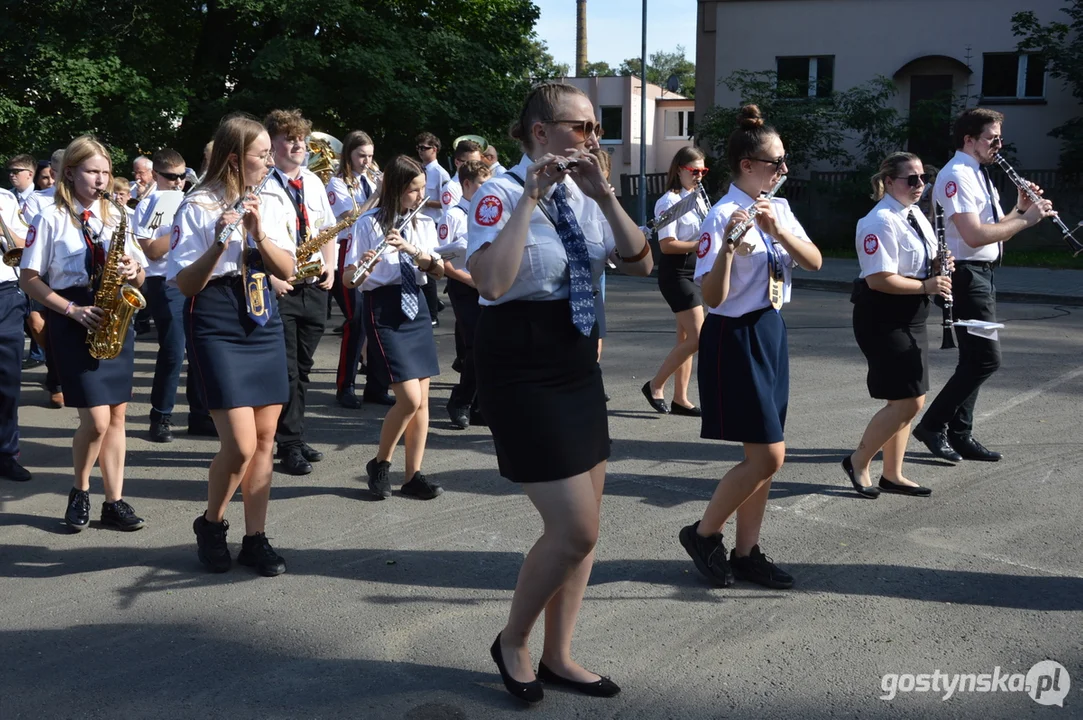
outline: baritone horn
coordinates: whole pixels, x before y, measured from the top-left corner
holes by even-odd
[[[266,279],[266,273],[258,271],[250,274],[247,283],[246,292],[249,294],[251,313],[255,315],[263,315],[265,310],[264,303],[264,295]]]
[[[9,228],[0,216],[0,253],[2,253],[4,266],[12,267],[16,267],[20,266],[23,249],[17,246]]]
[[[309,154],[307,164],[308,169],[317,175],[326,186],[339,167],[343,147],[342,142],[330,134],[319,132],[313,132],[305,139]]]

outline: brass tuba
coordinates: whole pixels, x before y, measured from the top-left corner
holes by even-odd
[[[326,186],[338,168],[343,148],[341,141],[327,133],[313,132],[305,139],[309,154],[307,165],[308,169],[317,175]]]
[[[102,191],[100,196],[107,200],[120,214],[120,219],[111,241],[99,287],[94,298],[94,305],[104,311],[105,316],[96,330],[88,332],[87,343],[90,347],[90,355],[97,360],[115,359],[121,352],[135,312],[144,309],[147,304],[142,294],[133,286],[124,282],[120,275],[120,262],[123,257],[128,226],[126,208],[115,201],[108,192]]]

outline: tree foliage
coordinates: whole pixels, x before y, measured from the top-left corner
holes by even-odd
[[[1020,51],[1037,53],[1045,60],[1050,76],[1063,81],[1069,86],[1079,106],[1083,106],[1083,0],[1069,0],[1061,11],[1068,16],[1068,22],[1053,22],[1042,24],[1033,11],[1018,12],[1011,18],[1014,35],[1021,38],[1018,46]],[[1076,170],[1083,165],[1083,116],[1076,116],[1053,130],[1048,134],[1063,141],[1060,163],[1061,169]]]
[[[588,63],[586,67],[585,77],[605,77],[617,75],[616,71],[607,63],[603,61]]]
[[[695,93],[695,65],[685,57],[685,48],[679,44],[673,52],[659,51],[648,55],[647,76],[647,81],[665,88],[668,78],[676,74],[679,82],[678,93],[686,97],[693,98]],[[617,70],[616,75],[641,77],[641,58],[629,58],[624,61]]]

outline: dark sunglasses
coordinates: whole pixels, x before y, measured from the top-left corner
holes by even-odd
[[[29,172],[31,173],[35,171],[25,168],[6,168],[6,171],[10,174],[17,174],[21,172]]]
[[[429,150],[434,149],[434,146],[428,145],[418,145],[417,144],[416,149],[421,150]]]
[[[700,177],[705,176],[709,172],[709,168],[697,168],[686,166],[680,166],[680,168],[688,172],[694,176]]]
[[[593,121],[571,120],[554,120],[550,121],[545,121],[549,124],[557,124],[568,125],[579,135],[584,139],[592,134],[598,137],[602,137],[603,133],[601,124]]]
[[[777,159],[771,160],[753,157],[748,157],[744,159],[747,159],[762,162],[769,165],[774,165],[776,172],[787,162],[787,156],[785,155]]]
[[[155,171],[158,175],[167,180],[174,182],[185,179],[186,175],[185,173],[175,173]]]
[[[907,176],[893,176],[893,179],[900,180],[905,179],[909,187],[914,188],[919,187],[917,186],[928,184],[932,176],[926,172],[920,175],[916,174],[911,174]]]

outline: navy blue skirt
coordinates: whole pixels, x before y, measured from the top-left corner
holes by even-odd
[[[270,318],[266,325],[260,326],[247,316],[244,285],[239,275],[211,280],[202,291],[184,302],[184,325],[189,356],[189,373],[193,373],[197,390],[202,395],[207,409],[212,410],[284,404],[289,398],[284,332],[274,293],[270,293]]]
[[[63,393],[65,406],[79,408],[119,405],[131,401],[133,380],[135,332],[129,327],[121,352],[115,359],[97,360],[91,357],[87,342],[88,330],[73,319],[49,309],[46,325],[48,339]],[[80,306],[94,305],[94,293],[88,288],[74,287],[66,289],[54,289],[58,294]]]
[[[377,383],[387,386],[409,380],[434,377],[440,373],[429,308],[420,285],[417,294],[419,311],[413,320],[408,319],[401,309],[401,285],[394,284],[363,292],[363,305],[365,316],[365,328],[368,345],[368,370]]]
[[[702,328],[699,349],[698,378],[702,411],[701,438],[750,443],[775,443],[783,441],[789,391],[788,343],[785,324],[780,314],[768,306],[735,319],[709,313]]]

